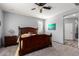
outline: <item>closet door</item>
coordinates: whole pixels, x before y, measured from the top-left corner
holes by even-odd
[[[74,39],[73,30],[73,23],[65,23],[65,39],[69,40],[73,40]]]
[[[44,30],[44,26],[43,21],[38,21],[38,34],[42,34]]]

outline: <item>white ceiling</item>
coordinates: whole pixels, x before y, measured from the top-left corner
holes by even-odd
[[[66,11],[70,10],[74,8],[76,8],[76,6],[74,4],[70,3],[51,3],[45,4],[52,7],[52,9],[50,10],[43,10],[43,13],[41,13],[40,14],[39,9],[33,10],[31,10],[32,8],[37,7],[39,7],[33,3],[3,3],[1,4],[0,5],[1,9],[3,9],[5,11],[16,13],[21,15],[30,16],[38,18],[45,19],[52,17],[53,17],[53,16]]]

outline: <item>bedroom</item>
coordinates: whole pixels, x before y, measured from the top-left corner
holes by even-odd
[[[10,52],[8,51],[11,50],[12,52],[11,47],[6,47],[7,48],[6,50],[5,47],[3,48],[2,47],[4,46],[13,45],[13,47],[15,47],[14,44],[15,46],[17,39],[18,34],[19,36],[19,29],[17,28],[21,27],[19,28],[26,27],[32,27],[37,29],[37,33],[43,35],[41,34],[45,34],[50,35],[52,32],[51,42],[52,42],[52,46],[56,44],[56,46],[53,46],[58,49],[59,48],[63,45],[64,42],[63,37],[64,37],[63,32],[63,15],[74,14],[72,13],[79,12],[77,6],[76,6],[72,3],[54,3],[56,4],[52,3],[47,3],[46,6],[50,6],[49,5],[52,7],[51,10],[42,10],[42,13],[40,13],[40,8],[33,3],[19,4],[10,4],[12,3],[8,4],[10,3],[7,4],[3,3],[5,4],[0,4],[0,9],[1,7],[0,14],[1,22],[0,33],[1,31],[0,35],[1,39],[0,40],[0,45],[1,49],[0,50],[2,54],[0,54],[0,55],[11,55]],[[63,52],[58,52],[57,54],[57,51],[53,53],[56,53],[54,54],[50,53],[46,55],[61,55],[59,54],[63,55]],[[56,27],[55,28],[51,30],[51,28],[49,31],[48,27],[48,23],[49,25],[52,24]],[[77,48],[69,47],[69,51],[68,49],[69,52],[72,48],[74,50],[73,53],[74,53],[75,49],[79,50]],[[7,51],[9,52],[8,54],[5,54],[6,52],[5,53],[1,51],[4,49],[5,49],[4,51],[8,50]],[[46,50],[47,51],[51,52],[49,50],[53,51],[52,50],[54,49],[52,49],[53,47]],[[35,7],[38,9],[34,10],[30,10],[33,8]],[[79,55],[75,53],[76,54],[72,54],[71,53],[68,55]],[[53,42],[53,41],[57,41],[55,42],[61,43],[57,45],[58,44]],[[11,37],[13,41],[7,41],[6,40],[11,40]],[[5,41],[7,42],[6,43],[5,45]],[[31,8],[28,8],[29,6]],[[60,45],[60,47],[57,46]],[[40,55],[42,54],[37,54]],[[67,55],[69,54],[64,54]],[[26,6],[27,8],[25,8]],[[55,8],[56,6],[56,10]],[[63,10],[62,8],[63,6]],[[53,14],[54,12],[54,16]],[[14,40],[15,38],[15,42]],[[63,46],[62,48],[64,48]],[[10,48],[11,48],[11,49],[8,49]],[[43,53],[45,53],[44,51]],[[79,53],[78,51],[77,53]],[[13,55],[15,54],[11,54]],[[65,6],[67,7],[64,7]]]

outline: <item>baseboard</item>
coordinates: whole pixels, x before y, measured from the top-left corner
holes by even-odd
[[[63,44],[64,46],[64,43],[60,43],[56,41],[52,41],[60,44]]]

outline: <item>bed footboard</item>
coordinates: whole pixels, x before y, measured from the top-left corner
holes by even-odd
[[[29,37],[25,38],[21,38],[20,46],[19,55],[21,56],[26,54],[40,49],[43,48],[47,47],[52,46],[52,45],[51,41],[52,43],[51,39],[51,35],[42,34],[40,35],[36,35]]]

